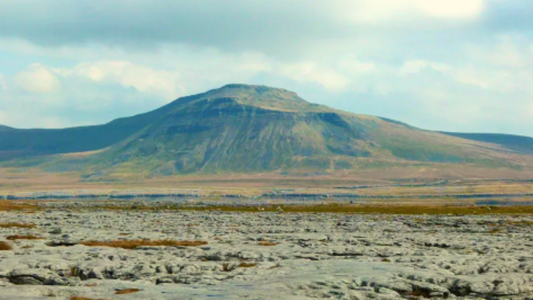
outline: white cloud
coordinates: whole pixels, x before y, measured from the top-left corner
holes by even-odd
[[[405,61],[399,70],[399,74],[404,75],[419,73],[425,69],[429,68],[434,70],[441,71],[445,71],[449,69],[447,65],[440,63],[421,60],[408,60],[410,61]]]
[[[242,71],[249,72],[259,72],[270,71],[272,68],[272,62],[267,59],[264,55],[257,53],[244,53],[241,58],[242,62],[240,63]]]
[[[516,45],[511,42],[506,41],[497,46],[495,50],[490,52],[487,56],[489,61],[497,65],[512,68],[521,68],[528,65],[533,66],[532,53],[528,53],[526,49],[522,50]]]
[[[8,124],[9,122],[9,117],[8,113],[7,113],[4,111],[0,110],[0,125]]]
[[[258,51],[225,51],[218,48],[169,45],[153,50],[125,52],[120,48],[93,45],[60,49],[57,56],[53,47],[24,47],[29,56],[53,57],[52,61],[60,61],[61,57],[66,57],[62,64],[67,65],[73,61],[81,62],[70,67],[42,66],[61,80],[62,88],[58,96],[63,99],[60,109],[73,117],[68,117],[36,105],[30,121],[27,117],[9,119],[16,126],[36,126],[57,127],[105,122],[114,118],[148,111],[178,97],[204,91],[234,82],[270,85],[294,90],[308,100],[355,112],[390,117],[424,128],[442,130],[473,131],[504,131],[531,135],[533,106],[525,95],[533,95],[533,72],[531,68],[531,44],[509,39],[491,43],[466,44],[442,56],[433,56],[427,50],[396,54],[397,49],[371,45],[364,50],[344,44],[334,45],[335,51],[330,53],[320,49],[306,53],[304,57],[281,57]],[[37,97],[11,88],[13,77],[5,77],[10,88],[3,98],[16,100],[2,102],[21,103],[19,107],[0,106],[0,110],[9,111],[11,115],[26,116],[22,105],[31,106]],[[0,51],[7,46],[0,41]],[[57,94],[42,95],[38,97],[51,97]]]
[[[411,0],[405,2],[412,2],[411,4],[416,8],[425,13],[431,16],[446,18],[470,18],[478,16],[484,10],[484,0]]]
[[[489,89],[492,85],[486,80],[486,76],[480,76],[477,71],[471,68],[467,68],[467,69],[458,70],[455,74],[455,79],[459,82],[468,85],[476,86],[485,89]]]
[[[374,62],[364,61],[354,58],[345,59],[339,58],[338,68],[349,74],[353,76],[362,76],[374,72],[378,71],[378,68]]]
[[[55,116],[49,116],[42,118],[39,122],[40,126],[44,127],[45,128],[63,128],[68,127],[69,124],[65,124],[65,120],[59,117]]]
[[[365,1],[343,0],[338,0],[327,3],[334,8],[333,12],[357,23],[371,23],[398,20],[399,19],[412,19],[417,16],[427,16],[442,19],[470,19],[478,17],[484,10],[486,0],[381,0]]]
[[[0,73],[0,90],[6,91],[7,90],[7,86],[4,75]]]
[[[14,77],[14,81],[17,86],[23,89],[28,92],[41,94],[48,93],[53,93],[61,91],[61,83],[54,72],[45,66],[38,64],[31,65],[25,70],[19,73]]]
[[[331,69],[318,67],[315,63],[309,62],[299,63],[280,66],[278,72],[283,75],[298,82],[314,82],[318,83],[328,90],[337,91],[343,89],[348,85],[349,81],[346,77]]]
[[[70,69],[54,69],[65,78],[74,77],[82,77],[95,82],[112,83],[116,83],[128,88],[133,88],[140,92],[152,93],[161,96],[168,100],[175,99],[177,95],[182,94],[183,88],[179,83],[180,76],[176,71],[161,70],[132,63],[128,61],[101,60],[99,61],[82,63]]]

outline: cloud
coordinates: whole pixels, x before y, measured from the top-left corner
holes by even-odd
[[[12,83],[16,88],[4,90],[0,103],[0,111],[9,112],[9,118],[0,120],[8,125],[23,128],[34,127],[57,128],[69,126],[91,125],[108,122],[116,118],[142,113],[156,108],[184,94],[181,90],[178,72],[171,70],[158,69],[126,61],[101,60],[97,61],[80,63],[71,67],[58,67],[41,64],[33,64],[17,74],[4,78],[8,85]]]
[[[49,128],[61,128],[66,127],[63,118],[56,116],[48,116],[43,118],[42,118],[39,123],[42,127]]]
[[[51,127],[103,123],[115,118],[139,113],[154,109],[178,97],[204,91],[234,82],[271,85],[294,90],[311,101],[358,113],[378,115],[400,120],[422,128],[461,131],[505,131],[526,134],[529,123],[533,126],[530,116],[522,112],[529,111],[530,101],[524,95],[533,95],[533,88],[526,83],[533,81],[532,72],[526,65],[501,66],[497,61],[491,61],[492,53],[497,53],[499,46],[498,42],[490,47],[469,46],[464,53],[469,58],[462,61],[449,61],[417,58],[398,61],[349,52],[337,52],[337,57],[291,60],[278,59],[259,52],[229,53],[213,49],[197,49],[193,47],[166,47],[156,52],[136,53],[124,53],[121,49],[94,50],[111,59],[91,60],[69,66],[39,65],[60,79],[62,85],[61,94],[42,94],[37,98],[11,91],[8,98],[36,109],[31,124]],[[50,98],[59,98],[63,102],[52,110],[38,106],[38,102],[46,102]],[[511,38],[508,42],[520,53],[528,50],[529,44],[521,44]],[[61,54],[75,61],[75,54],[91,48],[73,48]],[[36,47],[29,51],[36,55],[47,52],[46,48]],[[508,119],[486,108],[498,107],[498,113],[507,110]],[[17,121],[9,125],[27,127],[30,121]],[[22,107],[0,107],[4,110],[22,111]]]
[[[7,89],[7,87],[4,75],[0,73],[0,91],[6,91]]]
[[[23,71],[17,74],[14,79],[15,84],[19,87],[23,89],[28,92],[35,93],[53,93],[61,91],[61,83],[54,72],[48,68],[40,64],[33,64]]]
[[[332,14],[337,15],[342,15],[353,22],[358,23],[364,23],[387,22],[395,23],[401,20],[428,17],[438,19],[470,19],[477,18],[484,10],[486,0],[449,0],[445,1],[439,0],[383,0],[365,1],[343,0],[337,0],[330,3],[333,8]]]
[[[484,8],[485,0],[448,0],[444,1],[440,0],[413,0],[413,5],[421,11],[431,16],[447,18],[470,18],[478,16],[481,14]]]
[[[421,60],[410,60],[404,62],[399,71],[399,74],[403,75],[407,75],[417,73],[419,73],[425,69],[432,69],[438,71],[445,71],[449,69],[450,68],[446,65],[441,63]]]
[[[7,124],[9,121],[8,113],[7,113],[4,111],[0,110],[0,125],[3,124]]]
[[[280,67],[278,72],[282,75],[299,82],[313,82],[318,83],[328,90],[334,91],[343,89],[349,82],[347,78],[340,74],[330,69],[318,67],[315,63],[299,63],[282,66]]]
[[[41,45],[56,46],[99,44],[120,46],[126,49],[155,49],[166,44],[191,45],[229,50],[260,51],[279,56],[312,51],[323,40],[332,40],[355,43],[368,36],[386,36],[393,37],[399,33],[416,31],[437,33],[444,36],[467,35],[469,31],[457,25],[479,18],[492,0],[333,0],[329,1],[311,0],[302,5],[301,0],[239,0],[223,1],[219,0],[189,1],[162,0],[158,2],[117,0],[109,2],[82,0],[77,1],[61,0],[40,1],[36,0],[15,1],[0,0],[0,38],[17,38]]]
[[[490,44],[484,43],[480,44],[468,43],[465,48],[465,51],[468,56],[476,57],[476,59],[484,62],[493,67],[497,67],[501,69],[513,69],[522,68],[528,66],[533,66],[533,51],[532,40],[525,35],[498,35]]]
[[[1,89],[0,110],[19,116],[9,119],[16,126],[59,126],[102,123],[117,117],[148,111],[179,97],[200,92],[234,82],[271,85],[294,90],[309,100],[354,112],[390,117],[424,128],[464,131],[504,131],[533,135],[533,118],[529,115],[533,93],[533,28],[530,20],[533,4],[525,0],[334,0],[330,1],[310,0],[303,5],[301,0],[229,0],[182,1],[164,0],[155,2],[118,0],[114,1],[26,0],[16,1],[0,0],[0,64],[7,90]],[[58,79],[60,84],[54,87],[53,80],[28,80],[38,76]],[[41,65],[26,67],[37,60]]]
[[[65,78],[74,77],[81,77],[96,82],[116,83],[126,88],[133,88],[140,92],[152,93],[169,100],[175,99],[177,95],[182,94],[183,88],[179,83],[179,75],[176,71],[160,70],[136,64],[126,61],[115,61],[103,60],[92,62],[82,63],[70,69],[55,69],[56,72],[60,74]]]

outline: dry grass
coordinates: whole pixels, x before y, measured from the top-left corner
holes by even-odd
[[[509,221],[505,224],[512,226],[533,226],[533,221]]]
[[[132,288],[130,289],[125,289],[116,291],[115,294],[119,295],[124,294],[128,294],[135,293],[141,291],[140,289]]]
[[[95,283],[89,283],[91,284],[86,284],[83,286],[88,287],[95,287],[99,284]]]
[[[163,246],[186,247],[190,247],[206,245],[209,243],[205,241],[184,241],[162,240],[151,241],[149,240],[119,240],[117,241],[91,241],[81,242],[82,245],[93,247],[108,247],[128,249],[135,249],[139,247],[148,246]]]
[[[257,263],[247,263],[243,262],[239,264],[238,267],[239,268],[249,268],[257,266]]]
[[[109,299],[98,299],[85,297],[79,296],[72,296],[71,295],[70,300],[111,300]]]
[[[37,205],[29,203],[17,201],[7,200],[0,200],[0,211],[24,211],[29,212],[34,211],[40,209]]]
[[[229,263],[223,263],[222,266],[222,270],[225,272],[230,272],[231,270],[229,267]]]
[[[97,150],[81,152],[76,152],[70,153],[60,154],[60,156],[73,158],[77,158],[89,156],[97,154],[102,152],[105,150],[101,149],[103,150]]]
[[[497,227],[492,227],[494,228],[489,229],[489,233],[493,234],[497,234],[502,232],[501,228]]]
[[[32,235],[11,235],[5,238],[8,240],[41,240],[45,238],[43,238]]]
[[[12,246],[7,243],[3,241],[0,241],[0,251],[7,251],[12,250]]]
[[[377,214],[400,215],[421,215],[425,214],[434,215],[483,215],[506,214],[533,214],[533,206],[490,206],[492,207],[467,205],[463,206],[455,205],[422,205],[407,205],[383,204],[369,205],[347,204],[322,204],[318,205],[282,205],[283,213],[331,213],[354,214]],[[256,206],[228,206],[190,207],[181,207],[180,210],[204,211],[242,212],[259,213]],[[264,206],[266,212],[276,212],[277,204],[270,206]]]
[[[274,242],[269,242],[261,241],[263,242],[259,242],[258,245],[261,246],[275,246],[278,244]]]
[[[28,229],[30,228],[34,228],[37,226],[34,224],[16,223],[0,223],[0,228],[24,228]]]
[[[408,292],[407,294],[408,298],[406,299],[411,299],[416,300],[422,298],[430,298],[429,292],[425,291],[418,290],[416,291]]]
[[[402,203],[374,204],[348,204],[340,203],[309,205],[275,205],[261,206],[262,210],[258,210],[258,206],[233,206],[229,205],[211,206],[166,206],[162,207],[137,205],[136,210],[145,211],[169,210],[192,211],[198,211],[207,212],[211,211],[232,212],[261,213],[268,212],[278,212],[277,208],[281,207],[284,213],[325,213],[348,214],[372,214],[395,215],[422,215],[426,214],[431,215],[487,215],[504,214],[525,215],[533,215],[533,205],[507,206],[493,206],[457,205],[433,204],[439,202],[412,202],[406,200]],[[110,211],[127,211],[131,210],[131,205],[116,205],[102,204],[93,206],[91,209]],[[191,224],[187,227],[193,227],[197,224]]]

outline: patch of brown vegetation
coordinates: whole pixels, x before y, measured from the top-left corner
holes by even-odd
[[[474,251],[480,255],[485,255],[487,252],[483,250],[479,249],[475,249]]]
[[[37,205],[24,202],[9,200],[0,200],[0,211],[26,211],[28,212],[38,210],[39,208]]]
[[[506,222],[507,225],[514,226],[533,226],[533,221],[528,221],[530,220],[525,221],[524,220],[520,221],[510,221]]]
[[[501,233],[502,229],[501,231],[501,228],[497,227],[492,227],[494,228],[489,229],[489,233],[494,234]]]
[[[15,223],[0,223],[0,228],[35,228],[36,226],[35,224]]]
[[[285,213],[330,213],[353,214],[374,214],[397,215],[422,215],[426,214],[431,215],[483,215],[506,214],[533,214],[533,206],[491,206],[490,210],[485,207],[470,205],[451,205],[429,204],[379,204],[371,205],[349,204],[322,204],[318,205],[283,205],[282,208]],[[182,206],[180,210],[203,211],[243,212],[260,213],[255,206],[236,206],[224,205],[222,206],[194,207],[186,207]],[[276,212],[277,205],[265,206],[265,212]]]
[[[278,244],[274,242],[268,242],[262,241],[257,244],[260,246],[275,246]]]
[[[117,295],[124,294],[128,294],[135,293],[141,291],[140,289],[132,288],[130,289],[125,289],[116,291],[115,294],[119,294]]]
[[[249,268],[257,266],[257,263],[247,263],[243,262],[239,264],[238,267],[239,268]]]
[[[8,240],[41,240],[45,238],[43,238],[32,235],[11,235],[5,238]]]
[[[98,299],[85,297],[79,296],[72,296],[71,295],[70,300],[111,300],[109,299]]]
[[[12,250],[12,246],[7,243],[3,241],[0,241],[0,251],[7,251]]]
[[[426,298],[430,298],[429,292],[420,290],[416,290],[416,291],[409,292],[407,293],[408,299],[415,299]]]
[[[29,249],[33,247],[30,245],[25,245],[20,248],[25,249]]]
[[[209,243],[205,241],[184,241],[162,240],[157,240],[153,241],[147,240],[118,240],[116,241],[91,241],[81,242],[80,244],[87,246],[94,247],[108,247],[128,249],[135,249],[139,247],[146,246],[163,246],[186,247],[190,247],[206,245]]]
[[[100,153],[104,151],[102,148],[101,150],[97,150],[80,152],[74,152],[70,153],[60,154],[60,156],[72,158],[77,158],[89,156]]]
[[[97,283],[92,283],[90,284],[86,284],[83,286],[88,287],[93,287],[97,286]]]
[[[222,270],[225,272],[230,272],[231,270],[229,267],[229,263],[223,263],[222,266]]]

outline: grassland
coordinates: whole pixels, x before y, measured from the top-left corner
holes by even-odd
[[[513,206],[476,206],[476,200],[455,197],[459,195],[480,194],[522,194],[533,193],[533,177],[506,179],[492,178],[442,179],[411,179],[407,180],[386,178],[385,172],[374,170],[362,174],[341,176],[319,175],[306,177],[286,175],[284,176],[274,173],[252,174],[171,176],[124,182],[80,182],[74,175],[37,172],[21,172],[12,170],[0,169],[0,196],[17,195],[28,195],[32,193],[47,193],[94,194],[103,196],[122,193],[141,194],[176,193],[189,193],[201,196],[191,200],[210,204],[205,206],[193,205],[188,206],[167,204],[160,206],[137,204],[132,209],[132,201],[91,201],[90,207],[84,209],[99,210],[170,210],[225,211],[259,213],[257,198],[264,194],[288,194],[292,193],[325,195],[330,194],[355,194],[372,197],[361,203],[349,204],[345,202],[340,204],[328,199],[307,202],[311,205],[284,205],[283,197],[273,200],[263,200],[261,211],[277,212],[280,205],[284,213],[315,213],[324,212],[328,213],[369,214],[453,214],[466,215],[489,214],[533,214],[533,209],[527,205],[533,203],[532,197],[501,198],[497,200],[504,203],[510,201],[515,204],[525,203],[525,205]],[[66,202],[60,206],[83,212],[83,207],[72,207],[72,201],[48,199],[46,200],[26,200],[22,201],[0,200],[0,211],[17,211],[23,213],[31,213],[38,210],[55,208],[46,204],[52,202]],[[241,195],[247,197],[243,205],[217,205],[231,200],[223,195]],[[4,228],[32,228],[33,224],[0,224]],[[435,197],[429,200],[418,195],[430,195]],[[386,196],[403,196],[394,200]],[[421,169],[415,172],[429,172]],[[392,168],[389,173],[396,172]]]
[[[316,175],[311,176],[283,175],[276,173],[207,175],[170,176],[132,180],[106,181],[99,182],[79,181],[79,173],[47,173],[35,169],[24,171],[0,168],[0,195],[26,195],[36,192],[61,192],[79,194],[143,193],[166,193],[190,191],[204,195],[212,195],[237,194],[247,196],[257,196],[268,192],[291,191],[307,193],[356,193],[364,195],[412,195],[423,194],[448,195],[470,193],[531,193],[533,189],[533,172],[510,173],[508,169],[499,170],[495,169],[483,170],[465,166],[434,168],[426,166],[412,168],[396,168],[361,171],[356,174],[345,173]],[[457,177],[447,178],[447,173],[454,173]],[[0,212],[6,203],[0,200]],[[480,172],[484,173],[485,177],[474,176]],[[362,186],[366,187],[354,189]]]
[[[338,203],[340,202],[321,204],[288,205],[280,204],[258,205],[217,205],[201,206],[197,205],[153,204],[137,204],[133,206],[126,201],[94,201],[84,207],[73,206],[70,201],[62,201],[61,205],[56,205],[45,209],[49,210],[59,206],[62,211],[73,211],[81,213],[85,211],[162,211],[179,213],[181,211],[218,212],[251,213],[255,214],[268,213],[299,213],[364,214],[401,215],[522,215],[533,215],[533,205],[452,205],[443,203],[417,202],[356,204]],[[141,246],[200,246],[196,242],[182,241],[122,241],[93,241],[83,242],[88,246],[102,246],[126,248]],[[35,228],[35,224],[3,223],[0,228]],[[43,209],[47,202],[42,200],[40,205],[36,205],[35,209]],[[275,246],[265,242],[261,242],[260,246]],[[190,228],[198,224],[188,224]],[[121,236],[127,236],[127,233],[122,233]],[[22,235],[20,239],[25,239]]]

